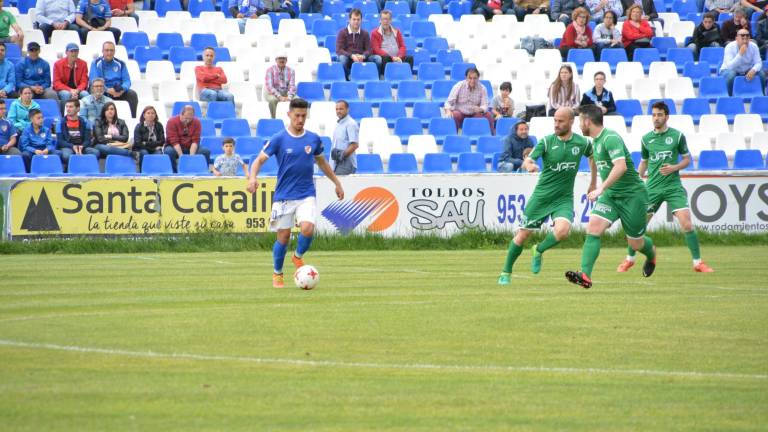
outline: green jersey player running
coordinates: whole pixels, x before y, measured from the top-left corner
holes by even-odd
[[[601,236],[616,220],[620,220],[630,247],[643,253],[647,258],[643,270],[643,275],[648,278],[654,272],[656,263],[656,249],[651,239],[645,235],[646,223],[645,211],[648,201],[646,189],[635,168],[629,153],[621,137],[616,132],[603,128],[603,113],[599,106],[593,105],[580,107],[580,126],[584,135],[593,138],[594,162],[602,180],[602,184],[588,194],[588,198],[596,203],[591,213],[586,231],[586,238],[582,253],[581,271],[568,271],[565,275],[568,280],[585,288],[592,287],[592,271],[600,251]]]
[[[542,262],[542,253],[548,249],[553,247],[568,236],[574,215],[573,194],[575,179],[582,156],[590,158],[590,163],[594,166],[592,159],[592,148],[587,138],[571,133],[574,120],[574,111],[569,108],[559,108],[554,115],[554,126],[555,134],[542,138],[524,161],[521,167],[531,173],[539,170],[534,160],[541,156],[543,160],[543,171],[538,181],[533,194],[525,207],[520,226],[514,238],[510,243],[504,267],[498,281],[501,286],[509,284],[513,264],[522,252],[524,243],[534,230],[538,230],[548,217],[552,218],[554,227],[542,242],[533,247],[532,273],[539,273]],[[594,168],[590,192],[597,182]]]
[[[654,126],[654,130],[643,136],[641,143],[642,159],[638,168],[639,175],[643,176],[647,168],[648,174],[646,185],[649,197],[649,205],[647,211],[649,220],[665,200],[669,208],[677,220],[680,227],[684,233],[685,240],[693,259],[693,270],[697,272],[710,273],[715,271],[701,260],[699,243],[692,222],[686,192],[681,183],[679,172],[690,164],[691,160],[685,137],[680,131],[667,126],[669,115],[669,109],[665,102],[661,101],[652,104],[652,119]],[[635,257],[635,251],[629,247],[627,257],[617,268],[617,272],[626,272],[634,265]],[[678,157],[682,155],[682,160],[678,163]]]

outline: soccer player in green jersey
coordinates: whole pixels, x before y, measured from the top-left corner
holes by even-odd
[[[681,183],[679,172],[690,164],[691,160],[685,137],[680,131],[667,126],[669,115],[669,109],[665,102],[661,101],[652,104],[652,119],[654,126],[654,130],[643,136],[641,143],[642,159],[638,168],[639,176],[643,176],[647,168],[648,176],[646,186],[649,197],[649,205],[647,211],[649,220],[665,200],[669,208],[677,220],[680,227],[684,233],[685,240],[693,259],[693,270],[697,272],[710,273],[715,271],[701,260],[699,243],[692,222],[686,192]],[[626,259],[617,268],[617,272],[627,272],[635,263],[635,251],[629,247]],[[678,161],[680,155],[683,159]]]
[[[538,141],[534,149],[524,160],[522,168],[532,173],[539,169],[534,159],[543,158],[543,171],[538,181],[533,194],[525,207],[520,226],[514,238],[510,243],[506,260],[501,274],[498,279],[500,286],[509,284],[513,264],[522,252],[524,243],[534,230],[538,230],[546,219],[551,216],[554,226],[541,243],[533,246],[532,273],[540,273],[543,252],[553,247],[568,236],[574,215],[573,194],[575,179],[582,156],[589,157],[592,166],[592,147],[585,137],[573,134],[572,129],[575,114],[571,108],[559,108],[554,115],[554,124],[555,134],[546,136]],[[594,189],[597,180],[594,168],[590,190]]]
[[[645,211],[648,201],[646,189],[635,168],[630,155],[621,137],[616,132],[603,128],[603,113],[599,106],[588,105],[580,108],[580,126],[584,135],[593,138],[593,158],[602,182],[596,189],[588,193],[588,198],[596,203],[591,213],[586,231],[586,238],[582,253],[581,271],[568,271],[565,275],[568,280],[585,288],[592,287],[592,271],[600,251],[601,234],[616,221],[620,219],[630,247],[646,255],[647,259],[643,268],[643,275],[648,278],[654,272],[656,263],[656,249],[651,239],[645,235],[646,223]]]

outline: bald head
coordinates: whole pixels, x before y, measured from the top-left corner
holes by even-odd
[[[555,133],[558,137],[562,138],[566,138],[570,135],[574,119],[574,113],[572,108],[562,107],[557,109],[554,116],[554,125]]]

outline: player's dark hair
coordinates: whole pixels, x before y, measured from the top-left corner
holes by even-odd
[[[289,111],[296,109],[308,109],[309,105],[309,103],[304,99],[300,98],[296,98],[292,99],[289,105]]]
[[[470,73],[475,73],[479,78],[480,74],[479,70],[475,67],[470,67],[466,69],[465,73],[465,77],[468,77]]]
[[[578,108],[578,113],[588,118],[591,122],[597,126],[603,126],[603,113],[601,109],[596,105],[589,104],[591,105],[584,105]]]
[[[349,104],[346,100],[342,99],[340,99],[335,102],[338,104],[343,104],[347,109],[349,108]]]
[[[506,90],[511,92],[512,91],[512,87],[510,82],[502,82],[500,86],[500,90]]]
[[[664,111],[666,117],[667,116],[669,115],[669,108],[667,104],[663,101],[658,101],[653,104],[651,108],[660,110]]]
[[[234,139],[230,137],[227,137],[222,140],[222,146],[223,148],[224,144],[231,143],[234,147],[235,145],[235,141]]]

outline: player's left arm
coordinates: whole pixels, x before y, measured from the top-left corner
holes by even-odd
[[[594,191],[597,187],[597,174],[598,172],[596,164],[594,160],[594,156],[590,155],[588,158],[590,169],[590,183],[588,189],[588,194]]]
[[[647,160],[643,158],[637,168],[638,172],[638,173],[641,178],[645,177],[645,176],[647,169]]]
[[[323,154],[315,155],[315,160],[318,166],[323,172],[327,178],[328,178],[333,182],[335,186],[335,191],[337,196],[341,201],[344,197],[344,193],[343,188],[338,178],[333,171],[325,158]]]

